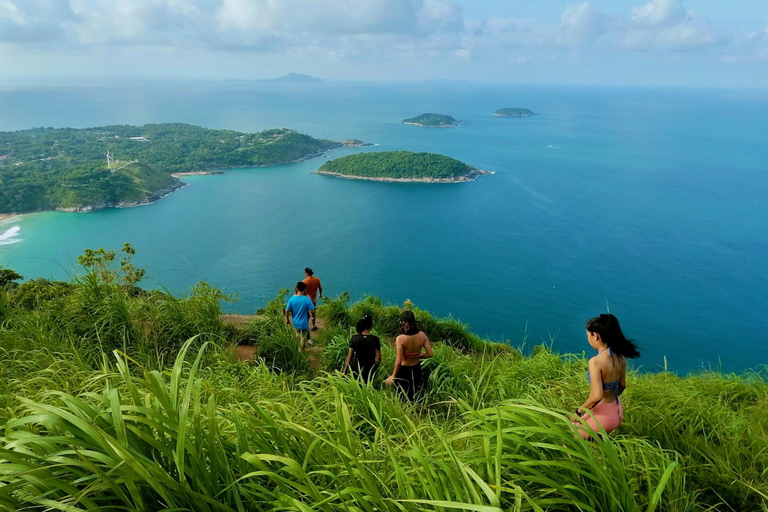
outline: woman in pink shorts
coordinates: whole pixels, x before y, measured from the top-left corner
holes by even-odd
[[[589,320],[586,324],[586,333],[589,344],[599,353],[589,360],[589,369],[587,373],[587,379],[590,384],[590,395],[584,403],[576,409],[576,414],[584,419],[589,428],[585,428],[579,419],[574,421],[579,435],[585,439],[592,439],[595,434],[600,432],[600,425],[608,433],[619,427],[623,419],[623,412],[619,397],[626,387],[626,360],[639,357],[638,349],[632,341],[626,338],[622,332],[617,318],[611,314],[602,314]]]

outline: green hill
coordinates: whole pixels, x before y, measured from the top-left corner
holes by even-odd
[[[424,127],[458,127],[460,122],[451,116],[431,113],[425,113],[413,118],[405,119],[401,122],[404,124],[411,124]]]
[[[379,180],[386,180],[440,182],[468,181],[484,173],[469,165],[447,156],[432,153],[399,151],[360,153],[343,157],[328,161],[321,166],[317,173],[345,177]]]
[[[85,129],[45,128],[0,133],[0,213],[34,211],[47,209],[109,205],[136,201],[141,195],[157,195],[176,183],[169,175],[162,179],[161,174],[240,167],[263,166],[296,161],[320,154],[332,148],[341,147],[343,143],[319,139],[284,128],[252,133],[210,129],[179,123],[137,126],[119,125]],[[143,165],[113,174],[108,172],[134,161]],[[106,156],[108,151],[113,162],[108,170]]]
[[[407,302],[433,343],[435,356],[423,362],[427,386],[422,402],[408,405],[382,383],[394,365],[393,337],[397,334],[400,308],[370,297],[351,305],[347,294],[319,305],[320,332],[310,353],[299,351],[297,339],[282,317],[287,290],[240,327],[221,321],[221,292],[202,282],[182,297],[134,287],[142,272],[131,264],[132,248],[126,247],[120,264],[110,251],[88,251],[81,259],[86,271],[73,282],[31,281],[14,286],[18,276],[0,268],[0,510],[140,510],[148,512],[179,510],[230,512],[249,510],[511,511],[628,512],[762,511],[768,508],[768,384],[765,373],[734,375],[706,372],[682,377],[669,373],[629,373],[623,400],[626,423],[604,439],[589,444],[571,433],[571,412],[590,392],[584,377],[588,362],[580,355],[559,355],[540,345],[525,355],[510,346],[478,338],[456,319],[437,318]],[[354,322],[364,313],[373,315],[375,332],[382,338],[383,363],[371,387],[339,375]],[[254,362],[240,362],[234,356],[236,344],[253,346],[258,354]],[[525,345],[524,332],[511,343]]]
[[[526,108],[502,108],[497,110],[494,114],[495,116],[508,117],[528,117],[536,115],[535,113],[530,110]]]

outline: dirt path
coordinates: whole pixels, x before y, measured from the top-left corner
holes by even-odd
[[[262,319],[267,317],[260,315],[248,315],[222,314],[221,319],[224,324],[229,324],[240,330],[244,330],[249,322],[254,319]],[[235,346],[230,346],[230,351],[234,353],[238,360],[248,362],[253,361],[256,357],[258,353],[258,347],[250,345],[237,345]],[[322,347],[312,345],[307,348],[310,362],[313,368],[318,369],[321,365],[321,361]],[[325,327],[325,323],[323,319],[317,318],[316,323],[318,330],[311,333],[313,337],[320,333]]]

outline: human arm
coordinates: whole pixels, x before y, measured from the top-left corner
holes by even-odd
[[[396,340],[396,359],[392,375],[385,380],[386,385],[391,386],[394,382],[403,360],[403,351],[404,351],[400,335]]]
[[[419,356],[420,359],[425,359],[433,357],[433,352],[430,341],[426,334],[427,333],[424,333],[424,337],[425,339],[423,347],[425,349],[425,353],[421,353]]]
[[[291,322],[292,306],[290,299],[288,303],[286,306],[285,312],[286,324],[291,326]]]
[[[618,394],[621,395],[626,388],[626,366],[625,366],[620,379],[618,389]]]
[[[354,353],[354,349],[350,347],[348,353],[347,357],[342,370],[342,375],[345,375]]]
[[[379,349],[378,348],[375,352],[375,363],[377,364],[381,363],[381,358],[382,360],[381,354],[381,350]]]
[[[319,297],[322,298],[323,294],[323,289],[321,284],[319,280],[318,281],[318,287]]]
[[[596,405],[602,400],[603,396],[602,374],[595,357],[589,360],[590,384],[590,394],[586,401],[576,410],[578,414],[582,414],[588,410],[592,409]]]

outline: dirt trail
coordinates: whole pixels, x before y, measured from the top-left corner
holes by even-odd
[[[222,314],[221,319],[223,323],[231,325],[238,329],[242,330],[246,328],[248,323],[254,319],[260,319],[267,318],[263,315],[248,315]],[[257,346],[245,345],[230,346],[230,349],[240,361],[244,361],[249,362],[254,360],[257,355],[258,350]],[[315,345],[307,347],[310,363],[313,368],[319,368],[321,364],[320,358],[322,353],[322,348]],[[311,333],[313,338],[324,329],[325,325],[323,319],[317,318],[316,323],[318,330]]]

